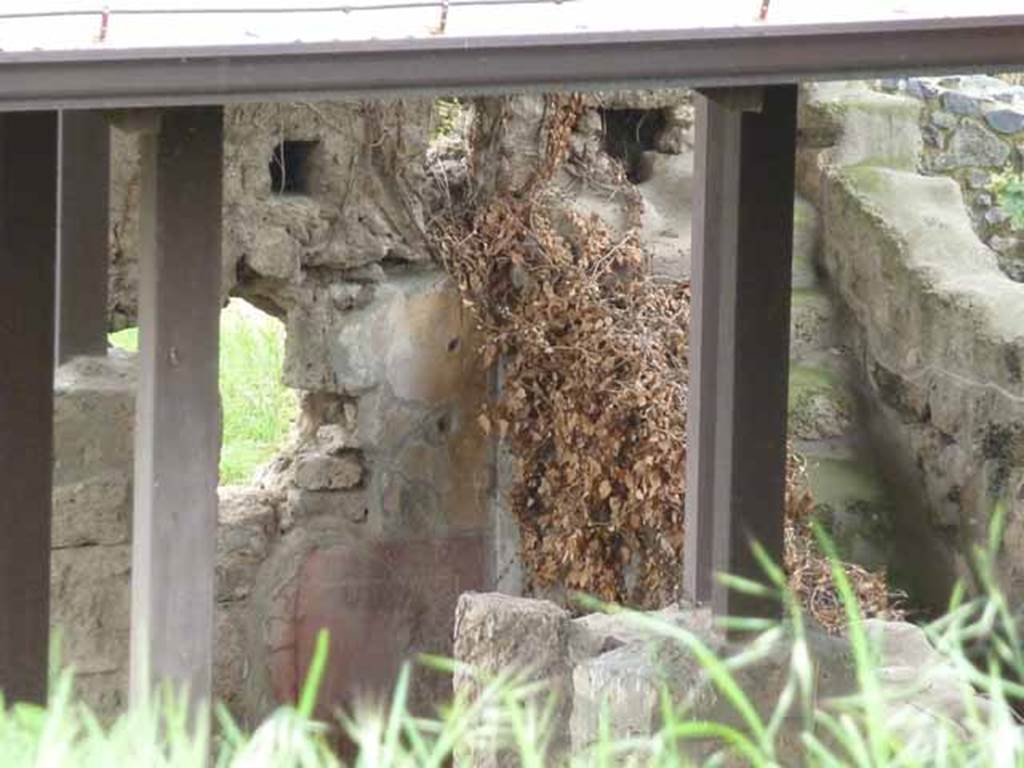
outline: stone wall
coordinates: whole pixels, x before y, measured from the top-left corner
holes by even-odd
[[[949,175],[960,184],[973,224],[981,239],[995,251],[1000,268],[1015,281],[1024,281],[1024,233],[1015,230],[1007,212],[1000,207],[992,186],[994,176],[1006,172],[1020,172],[1024,159],[1020,151],[1024,143],[1024,87],[992,76],[973,75],[941,77],[918,77],[884,80],[879,84],[884,91],[907,95],[921,104],[921,132],[923,143],[920,165],[922,173]]]
[[[425,101],[242,106],[226,109],[224,295],[236,294],[280,318],[288,327],[284,380],[302,394],[295,440],[249,489],[222,489],[219,533],[216,691],[248,719],[295,695],[318,627],[332,629],[332,668],[324,687],[327,700],[388,684],[400,657],[417,650],[449,651],[456,596],[467,589],[521,590],[515,526],[502,502],[515,466],[480,430],[477,415],[496,384],[477,361],[472,322],[453,286],[432,261],[426,230],[438,207],[470,186],[479,194],[521,190],[544,160],[545,99],[527,96],[478,100],[472,146],[461,130],[439,138],[433,103]],[[802,199],[797,203],[790,428],[807,459],[812,490],[846,557],[871,565],[903,563],[918,592],[941,602],[951,574],[965,571],[961,546],[980,537],[993,498],[1016,498],[1020,382],[1015,284],[997,270],[998,259],[973,234],[991,215],[967,217],[954,182],[917,175],[926,170],[951,175],[968,191],[981,177],[950,159],[978,135],[1009,142],[990,122],[1001,103],[981,100],[978,114],[956,112],[949,84],[925,100],[845,86],[819,87],[804,101],[799,172]],[[55,622],[69,631],[68,654],[84,673],[82,685],[103,710],[120,705],[126,656],[130,475],[131,363],[113,356],[104,361],[76,361],[58,373],[57,514],[54,537]],[[568,156],[544,191],[582,214],[597,213],[618,232],[639,224],[656,275],[684,280],[689,271],[692,112],[686,92],[588,95],[569,139]],[[110,327],[134,324],[137,237],[138,151],[133,136],[114,131]],[[118,426],[118,444],[72,469],[80,434],[95,431],[91,418]],[[419,697],[435,700],[446,684],[425,679]],[[991,171],[1019,162],[1012,146],[1004,163]],[[897,201],[909,214],[890,214]]]
[[[962,198],[973,177],[1015,157],[1017,149],[1009,142],[980,169],[981,156],[965,155],[972,141],[1003,143],[986,125],[990,114],[1003,108],[989,105],[973,117],[957,114],[939,140],[923,131],[951,109],[967,109],[945,89],[931,95],[945,110],[914,97],[877,93],[858,83],[810,88],[802,111],[803,138],[798,176],[801,188],[820,210],[823,236],[821,267],[840,303],[842,339],[854,358],[860,417],[869,427],[869,445],[896,498],[890,528],[895,565],[900,565],[918,602],[942,607],[953,578],[970,574],[970,548],[984,541],[992,512],[999,503],[1010,509],[1010,531],[1004,548],[1003,573],[1012,600],[1020,602],[1020,487],[1022,460],[1018,444],[1024,417],[1019,359],[1024,341],[1021,286],[1001,271],[999,256],[981,241]]]
[[[440,132],[432,101],[245,105],[225,109],[223,296],[240,296],[286,323],[285,383],[300,392],[301,414],[293,441],[248,488],[221,488],[218,540],[215,692],[246,720],[296,695],[318,628],[332,630],[331,664],[322,692],[332,706],[356,692],[388,688],[400,661],[418,651],[450,653],[455,599],[465,590],[522,589],[516,526],[503,503],[513,464],[480,429],[478,417],[495,384],[479,363],[471,318],[445,274],[433,262],[426,233],[430,217],[470,182],[482,195],[524,182],[543,158],[546,100],[535,96],[480,100],[474,104],[478,130],[469,149],[464,117]],[[635,200],[625,184],[609,195],[608,181],[621,179],[620,161],[634,171],[644,225],[660,273],[676,277],[688,272],[691,117],[686,93],[607,94],[592,96],[571,139],[573,162],[552,181],[551,191],[585,212],[600,212],[621,229]],[[103,531],[109,517],[121,525],[105,546],[117,547],[122,561],[109,557],[90,579],[107,578],[91,605],[79,605],[58,592],[53,622],[71,636],[68,656],[84,672],[101,666],[106,678],[81,677],[81,690],[107,714],[123,704],[129,580],[132,360],[112,355],[105,360],[76,360],[58,374],[72,377],[68,398],[92,398],[95,387],[117,387],[124,418],[105,420],[121,442],[105,459],[120,480],[84,514],[61,495],[66,478],[58,472],[57,548],[63,519],[75,514],[78,529]],[[137,137],[119,129],[113,130],[110,325],[115,330],[136,323],[139,169]],[[87,614],[106,634],[90,647],[79,644],[79,619]],[[451,683],[424,677],[416,694],[420,701],[438,701]],[[74,540],[60,557],[89,558],[92,542]],[[75,444],[58,422],[57,465]],[[105,435],[90,422],[103,416],[93,411],[74,423],[73,429]],[[76,372],[84,366],[105,383],[86,381]],[[571,174],[577,168],[604,170],[586,179]]]
[[[424,234],[427,198],[435,183],[426,176],[434,106],[429,100],[385,103],[250,105],[225,109],[224,295],[239,295],[280,318],[287,326],[284,381],[300,392],[301,416],[293,441],[250,488],[222,488],[218,537],[215,691],[243,718],[252,719],[296,695],[319,627],[332,630],[331,666],[324,684],[325,703],[332,705],[357,692],[389,689],[400,660],[418,652],[450,653],[452,615],[458,593],[493,583],[493,452],[475,418],[492,385],[477,360],[472,327],[457,292],[432,261]],[[85,697],[107,715],[124,703],[128,619],[133,361],[111,352],[107,359],[77,359],[58,372],[54,625],[62,630]],[[139,161],[136,136],[113,130],[110,327],[134,325],[136,314]],[[420,701],[434,700],[446,691],[445,680],[423,680]]]
[[[132,495],[132,438],[134,422],[134,368],[132,359],[112,352],[106,359],[79,358],[59,368],[56,372],[54,426],[55,447],[51,574],[51,620],[61,642],[62,658],[75,667],[83,699],[103,714],[115,711],[125,704],[126,696],[130,598],[128,587],[131,563],[130,530]]]

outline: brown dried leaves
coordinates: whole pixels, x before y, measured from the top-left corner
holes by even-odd
[[[569,135],[581,108],[579,99],[549,99],[546,164],[521,197],[504,196],[438,220],[434,238],[446,267],[457,283],[483,331],[485,363],[502,362],[502,396],[491,412],[479,415],[480,426],[507,439],[520,471],[510,499],[521,528],[522,556],[531,587],[578,590],[606,600],[642,607],[660,607],[678,597],[682,555],[689,294],[687,285],[654,282],[646,275],[645,256],[634,232],[616,240],[599,218],[582,219],[546,197],[544,182],[564,157]],[[825,562],[814,548],[804,518],[813,504],[802,480],[800,464],[791,458],[787,497],[786,563],[794,585],[825,626],[836,626],[835,597]],[[885,578],[852,568],[848,571],[865,599],[868,615],[889,610]]]
[[[633,235],[615,243],[600,221],[562,214],[556,226],[553,213],[534,201],[497,200],[475,216],[459,236],[447,238],[446,259],[485,331],[487,360],[504,359],[502,400],[484,423],[503,428],[522,473],[512,495],[513,508],[521,524],[524,560],[535,587],[560,586],[635,605],[659,605],[675,597],[681,555],[686,365],[685,351],[688,303],[684,286],[655,284],[643,276],[643,255]]]

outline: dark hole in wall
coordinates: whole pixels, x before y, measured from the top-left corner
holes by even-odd
[[[285,140],[274,147],[269,165],[272,193],[280,195],[307,195],[311,193],[314,168],[314,156],[320,142],[313,140]]]
[[[639,184],[648,180],[653,173],[649,160],[643,153],[657,149],[657,138],[668,128],[668,118],[665,110],[617,109],[606,109],[601,111],[604,128],[604,148],[607,153],[623,162],[627,177],[633,184]]]

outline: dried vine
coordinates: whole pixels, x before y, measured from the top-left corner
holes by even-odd
[[[687,284],[656,282],[648,277],[647,260],[635,228],[618,237],[598,217],[582,218],[551,193],[548,183],[566,156],[572,130],[583,106],[579,98],[549,98],[542,165],[524,189],[475,202],[435,219],[434,238],[443,263],[458,284],[482,331],[485,364],[502,363],[502,397],[479,421],[506,441],[520,468],[510,499],[520,525],[523,562],[534,590],[569,589],[640,607],[659,607],[677,598],[682,559],[689,296]],[[800,594],[816,596],[811,609],[826,626],[839,627],[843,619],[821,590],[835,597],[825,563],[812,544],[804,521],[812,503],[802,480],[800,463],[791,457],[787,493],[786,565]],[[869,614],[891,612],[884,575],[848,570],[860,590],[868,594]]]

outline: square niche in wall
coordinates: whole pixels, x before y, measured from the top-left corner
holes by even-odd
[[[269,171],[271,179],[271,192],[276,195],[311,195],[314,189],[314,180],[316,175],[320,143],[316,140],[283,140],[274,147],[269,164]]]

